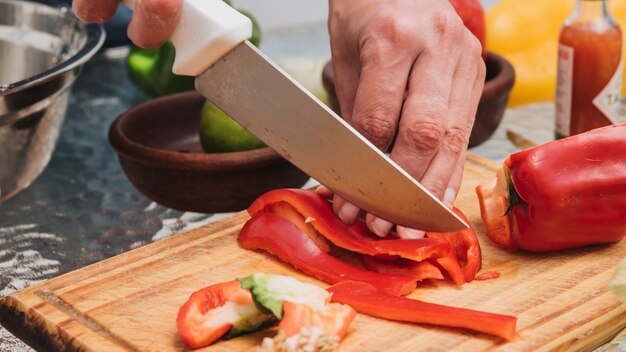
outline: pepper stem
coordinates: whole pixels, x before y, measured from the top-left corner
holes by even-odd
[[[517,205],[523,202],[523,201],[517,192],[513,183],[511,175],[509,169],[506,167],[504,167],[504,171],[507,183],[508,193],[507,201],[508,203],[508,207],[503,216],[507,216],[512,209]]]

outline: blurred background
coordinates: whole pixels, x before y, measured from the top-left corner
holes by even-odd
[[[328,5],[327,1],[313,0],[300,0],[296,1],[286,0],[266,0],[262,1],[252,0],[232,0],[233,5],[238,8],[243,8],[253,13],[257,18],[264,30],[282,29],[289,27],[320,23],[326,20]],[[57,6],[71,3],[71,0],[37,0],[40,2]],[[130,18],[129,11],[123,9],[119,11],[117,18],[120,23],[122,23]],[[480,0],[486,9],[499,0]],[[107,24],[108,27],[116,27],[118,23]]]
[[[318,23],[326,20],[328,5],[327,1],[313,0],[301,0],[297,1],[285,0],[266,0],[262,1],[254,0],[232,0],[234,6],[244,8],[254,13],[262,27],[267,30],[276,29],[297,25]],[[481,0],[481,2],[486,9],[498,0]]]

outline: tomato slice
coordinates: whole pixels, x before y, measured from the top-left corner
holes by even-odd
[[[348,305],[333,303],[327,305],[326,309],[322,310],[316,310],[305,304],[286,301],[283,305],[284,315],[279,325],[279,329],[285,333],[286,337],[290,337],[299,333],[303,328],[307,328],[311,329],[315,328],[320,329],[322,333],[330,335],[335,335],[342,339],[345,335],[351,323],[356,316],[356,311]]]

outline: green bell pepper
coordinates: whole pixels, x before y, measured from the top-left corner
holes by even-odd
[[[144,49],[133,45],[127,58],[127,65],[130,78],[134,82],[136,86],[149,95],[155,97],[186,91],[194,90],[194,77],[175,75],[172,70],[175,54],[175,49],[172,43],[168,41],[159,48],[153,49]],[[238,11],[251,19],[253,26],[252,36],[249,41],[254,45],[258,47],[261,41],[261,30],[255,17],[247,11],[238,9]],[[230,5],[229,0],[225,2]]]

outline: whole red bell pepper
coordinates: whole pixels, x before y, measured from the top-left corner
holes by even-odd
[[[383,319],[406,322],[432,324],[453,327],[465,328],[497,336],[511,341],[516,335],[516,318],[511,316],[490,313],[429,303],[407,298],[390,295],[380,291],[370,285],[360,282],[344,281],[327,288],[333,294],[330,301],[346,304],[350,306],[360,313]]]
[[[531,251],[542,252],[617,241],[626,235],[626,123],[597,129],[545,144],[510,155],[497,175],[497,180],[489,185],[479,185],[476,190],[480,201],[481,215],[486,225],[487,236],[496,243],[512,250],[519,248]]]
[[[358,222],[350,225],[345,224],[341,219],[334,214],[331,203],[315,192],[298,189],[278,189],[266,193],[253,202],[247,212],[252,216],[261,213],[276,213],[288,219],[309,235],[314,242],[319,244],[318,234],[340,247],[353,252],[374,256],[386,255],[404,258],[419,262],[429,259],[433,259],[446,270],[453,282],[458,285],[462,285],[465,281],[465,275],[456,255],[446,236],[436,236],[440,238],[427,238],[403,240],[389,237],[383,239],[371,234],[363,224]],[[476,260],[481,261],[480,257],[472,259],[472,263]],[[284,209],[290,206],[296,211]]]
[[[288,220],[281,216],[269,213],[260,213],[252,217],[244,226],[238,236],[239,243],[245,248],[251,250],[261,249],[271,253],[300,270],[323,281],[333,284],[345,280],[351,280],[365,282],[391,294],[398,295],[404,295],[409,293],[416,287],[416,280],[408,276],[382,274],[365,270],[348,264],[324,252],[309,238],[305,232]]]

